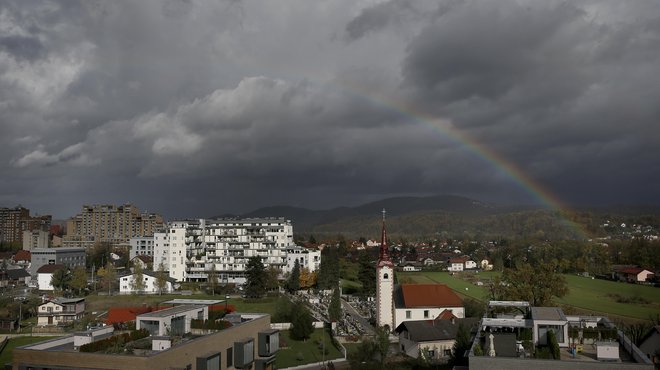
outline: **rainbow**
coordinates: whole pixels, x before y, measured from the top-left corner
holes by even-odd
[[[579,238],[586,240],[589,233],[567,217],[574,212],[554,194],[528,175],[518,166],[487,146],[479,142],[454,126],[449,122],[427,114],[407,103],[368,91],[357,87],[349,83],[342,82],[342,91],[366,100],[375,105],[384,107],[427,128],[433,132],[438,133],[452,142],[463,148],[476,157],[502,173],[520,188],[539,202],[543,207],[557,212],[560,216],[564,226],[575,232]]]

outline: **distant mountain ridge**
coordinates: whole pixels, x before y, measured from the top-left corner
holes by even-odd
[[[438,211],[473,215],[482,214],[490,214],[503,211],[504,207],[460,196],[450,195],[436,195],[438,196],[418,197],[409,196],[388,198],[353,207],[340,207],[323,210],[313,210],[299,207],[283,206],[272,206],[260,208],[238,216],[247,218],[258,217],[283,217],[291,220],[297,228],[307,229],[314,226],[333,223],[348,218],[363,216],[369,216],[378,220],[383,209],[387,211],[387,217],[395,217],[427,211]]]

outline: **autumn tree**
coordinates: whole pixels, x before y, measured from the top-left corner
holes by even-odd
[[[317,273],[316,272],[312,272],[308,269],[303,267],[300,271],[300,288],[303,289],[308,289],[314,287],[316,284]]]
[[[78,265],[73,271],[71,278],[70,284],[71,288],[79,290],[78,291],[79,296],[87,286],[87,273],[84,267]]]
[[[117,273],[115,268],[113,264],[109,262],[107,262],[106,266],[99,268],[97,274],[101,279],[101,285],[103,289],[107,289],[110,295],[117,282]]]
[[[167,281],[168,275],[166,271],[165,270],[164,264],[161,262],[158,267],[155,278],[155,286],[159,293],[159,295],[161,295],[163,290],[165,290],[167,286]]]
[[[245,291],[247,296],[251,298],[260,298],[265,294],[266,286],[266,279],[267,277],[265,268],[259,256],[253,256],[248,261],[246,268],[246,287]]]
[[[139,293],[143,292],[146,288],[146,284],[144,280],[144,276],[142,267],[141,263],[136,263],[134,266],[132,278],[130,282],[130,286],[131,290]]]
[[[490,287],[490,293],[491,299],[498,300],[514,300],[527,301],[533,306],[547,306],[551,304],[554,297],[563,297],[568,291],[567,283],[563,276],[555,272],[555,265],[551,263],[542,263],[537,266],[533,266],[527,263],[521,263],[515,268],[505,269],[501,278],[496,276],[492,281]]]

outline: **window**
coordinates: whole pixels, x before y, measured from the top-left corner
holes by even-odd
[[[405,315],[406,313],[406,319],[410,319],[411,317],[411,312],[410,310],[406,310]]]
[[[388,275],[386,272],[383,276],[383,277],[386,281],[388,279]]]
[[[429,316],[429,310],[424,310],[423,315],[424,313],[424,318],[428,318]]]
[[[233,365],[233,348],[228,348],[226,351],[226,366],[228,367],[232,367]]]

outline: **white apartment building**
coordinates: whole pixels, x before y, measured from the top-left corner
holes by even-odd
[[[295,246],[297,247],[286,248],[286,253],[287,255],[286,260],[286,264],[283,268],[283,272],[287,273],[292,271],[294,267],[296,261],[298,261],[300,268],[305,268],[311,272],[315,271],[320,268],[321,255],[321,251],[304,248]]]
[[[154,236],[142,236],[140,237],[132,237],[129,242],[131,248],[130,249],[129,259],[131,260],[139,255],[143,255],[151,257],[154,257]]]
[[[283,218],[255,218],[251,219],[186,220],[171,222],[165,230],[154,234],[153,244],[154,270],[162,263],[170,276],[178,281],[206,281],[209,272],[214,269],[219,283],[230,283],[243,284],[245,280],[245,270],[249,259],[254,256],[259,256],[265,266],[273,266],[285,270],[287,265],[287,249],[295,247],[293,240],[293,227],[290,221]],[[320,253],[317,260],[320,264]]]

